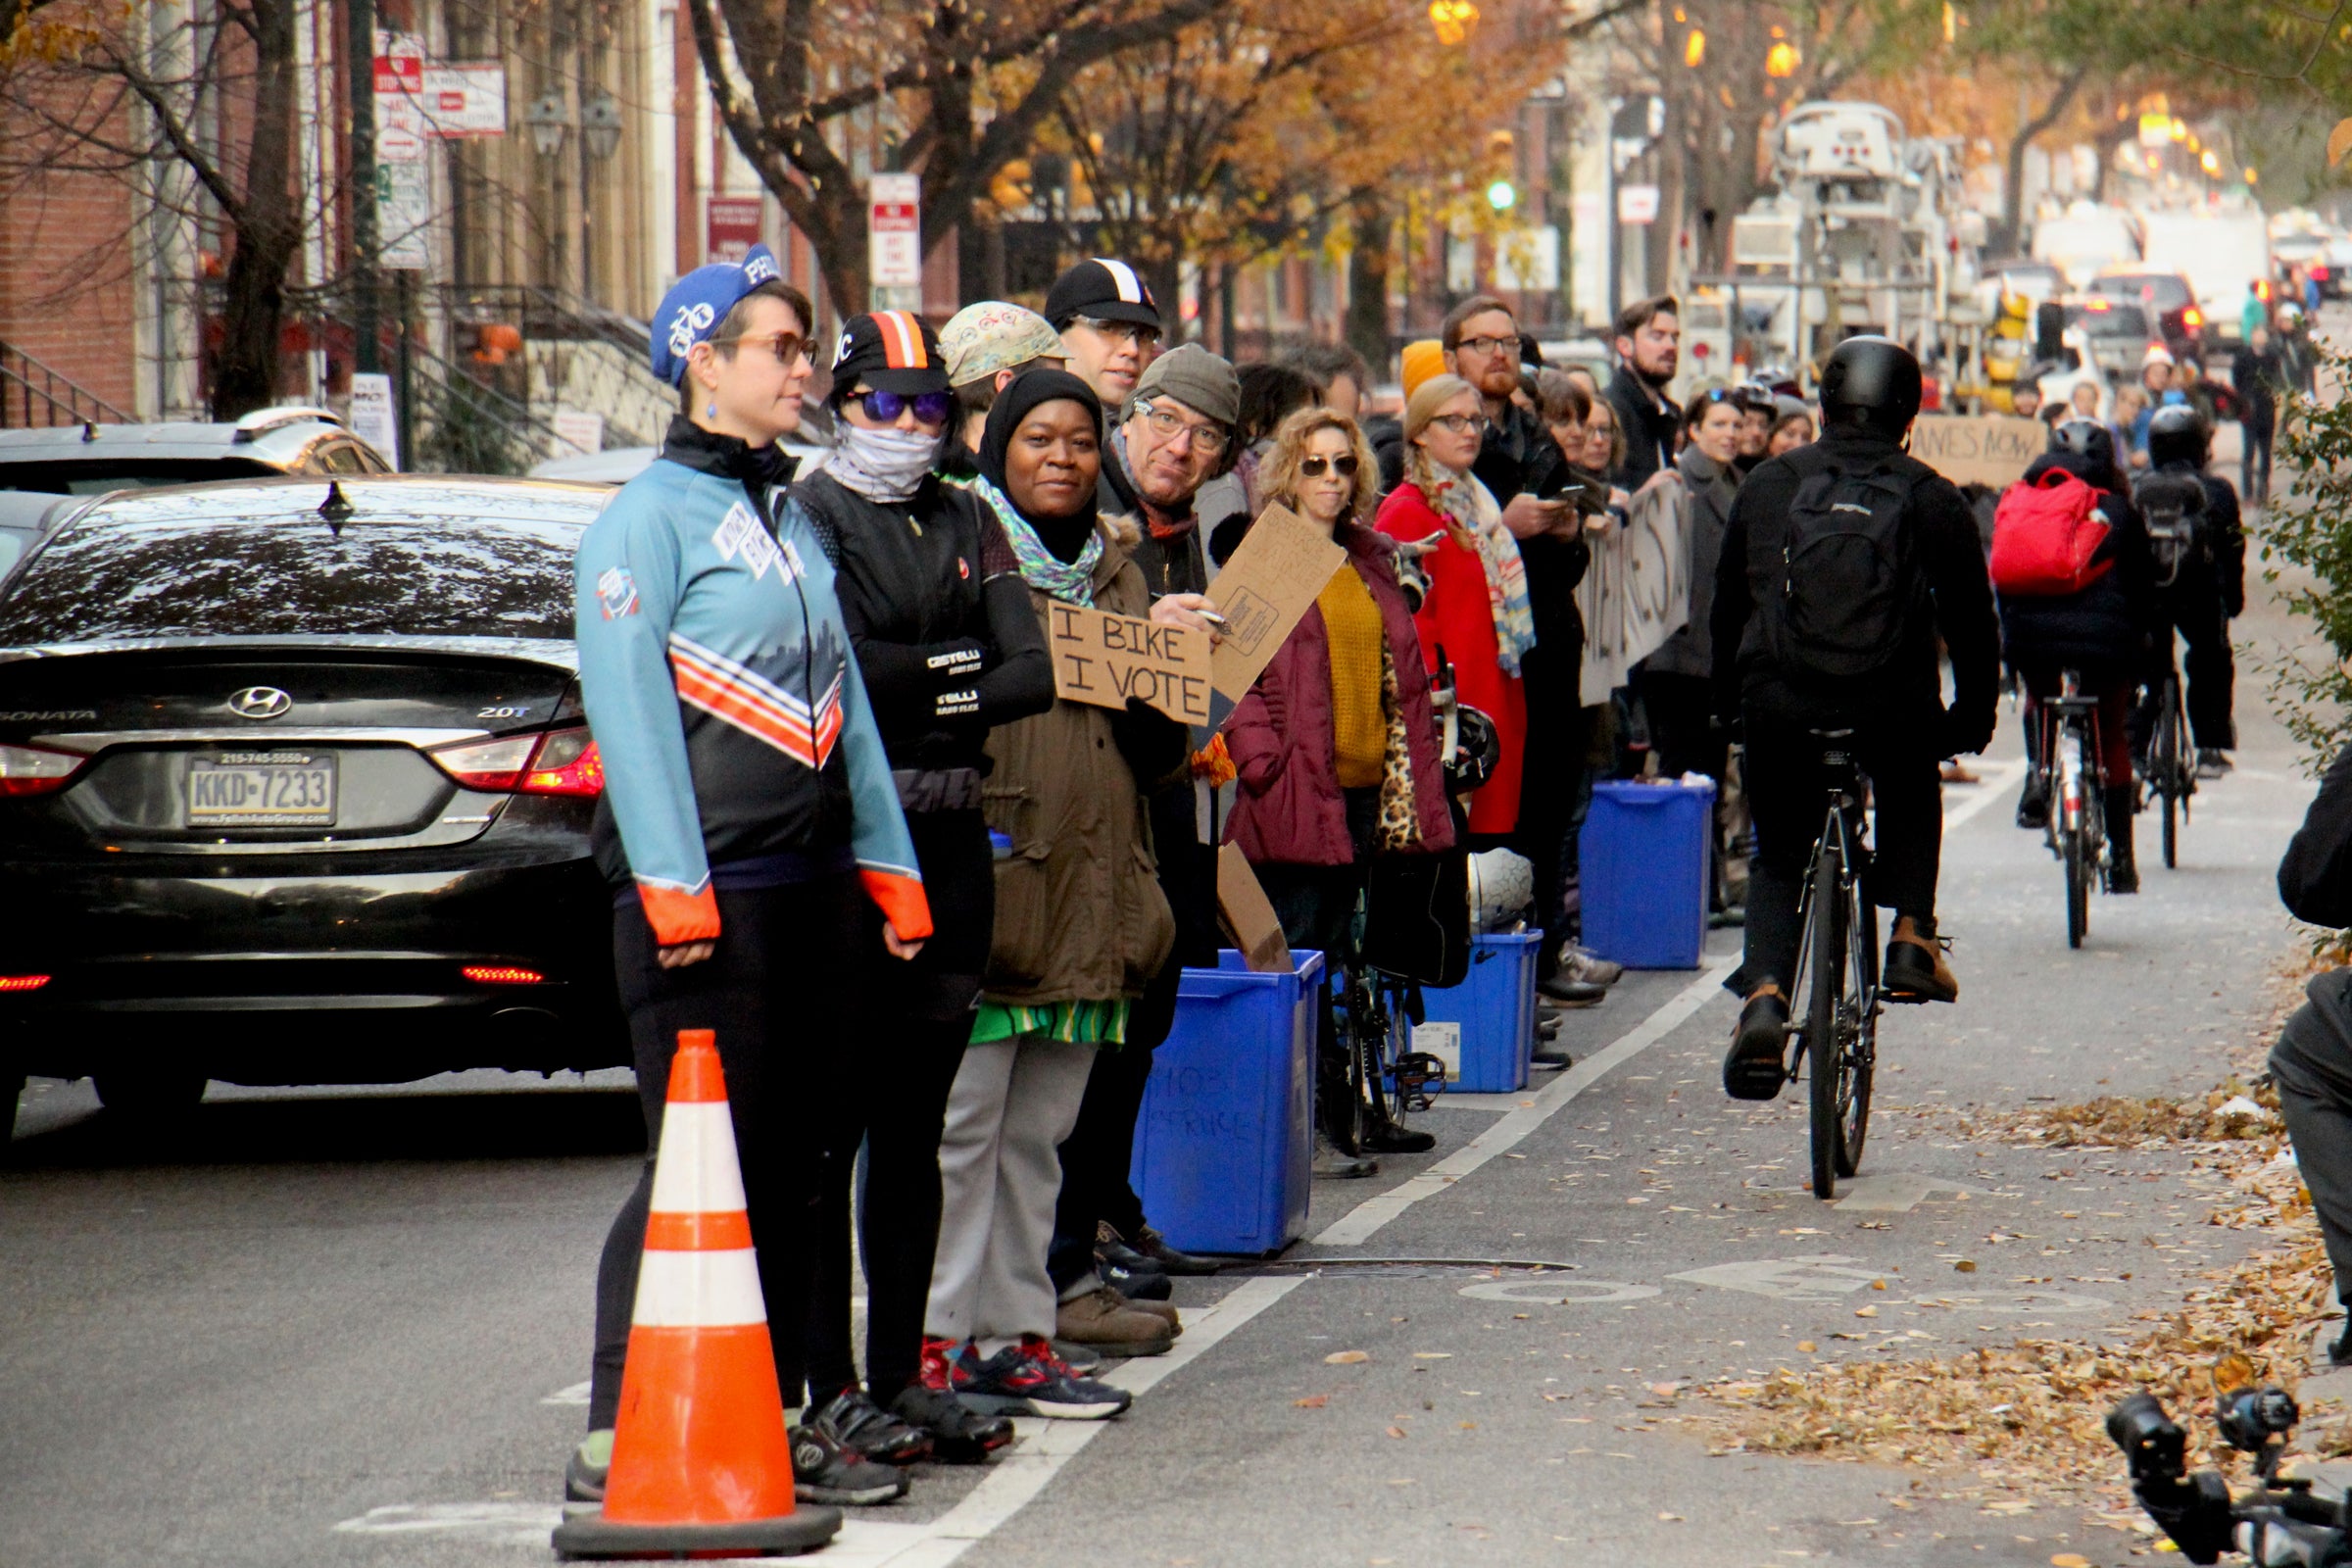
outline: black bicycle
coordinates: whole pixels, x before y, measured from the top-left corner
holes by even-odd
[[[1421,1020],[1420,987],[1404,978],[1383,971],[1354,955],[1342,956],[1337,999],[1348,1092],[1343,1148],[1361,1152],[1375,1132],[1399,1125],[1404,1114],[1428,1109],[1445,1083],[1446,1064],[1434,1054],[1407,1050],[1407,1025]]]
[[[2077,671],[2065,670],[2058,697],[2034,699],[2039,734],[2039,766],[2047,808],[2044,839],[2065,869],[2068,946],[2079,950],[2087,934],[2088,897],[2093,879],[2105,876],[2106,828],[2103,813],[2104,777],[2098,732],[2097,698],[2082,695]]]
[[[2178,828],[2187,821],[2189,797],[2195,792],[2194,755],[2187,735],[2182,692],[2170,629],[2163,634],[2165,672],[2142,711],[2147,730],[2141,792],[2161,800],[2163,859],[2167,869],[2177,868]],[[2185,564],[2205,558],[2198,536],[2198,523],[2207,506],[2206,492],[2194,475],[2159,474],[2143,477],[2134,487],[2134,503],[2140,508],[2149,537],[2156,587],[2173,585]]]
[[[1810,858],[1799,907],[1800,941],[1789,993],[1792,1015],[1788,1030],[1793,1047],[1787,1070],[1792,1079],[1802,1071],[1809,1079],[1812,1190],[1822,1200],[1835,1197],[1837,1179],[1856,1175],[1867,1133],[1881,1002],[1876,909],[1863,888],[1870,854],[1862,811],[1864,782],[1847,747],[1852,731],[1814,730],[1823,745],[1822,766],[1831,781],[1824,824]]]

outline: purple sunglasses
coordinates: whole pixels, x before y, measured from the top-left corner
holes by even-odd
[[[927,392],[909,397],[890,391],[874,389],[856,396],[867,416],[880,423],[893,423],[910,407],[919,422],[932,425],[944,424],[955,407],[953,393],[946,391]]]

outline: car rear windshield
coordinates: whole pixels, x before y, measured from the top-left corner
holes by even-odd
[[[2192,303],[2191,294],[2186,284],[2177,276],[2169,274],[2146,274],[2142,275],[2119,275],[2093,280],[2092,292],[2109,298],[2138,301],[2150,305],[2159,312],[2168,312]]]
[[[99,516],[71,527],[37,554],[0,595],[0,647],[165,637],[345,635],[470,636],[567,639],[572,635],[572,562],[583,524],[561,519],[445,517],[350,521],[338,537],[319,519],[113,522]]]
[[[2075,318],[2091,336],[2148,340],[2151,336],[2148,318],[2140,307],[2134,304],[2114,304],[2105,309],[2079,308],[2074,314]]]

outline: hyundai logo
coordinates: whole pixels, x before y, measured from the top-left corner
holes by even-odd
[[[253,686],[241,690],[228,697],[227,705],[231,711],[244,718],[258,721],[273,719],[289,711],[293,703],[289,695],[280,689],[265,686]]]

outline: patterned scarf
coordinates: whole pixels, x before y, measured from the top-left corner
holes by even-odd
[[[1502,522],[1498,505],[1487,487],[1472,474],[1447,469],[1424,460],[1418,447],[1413,448],[1412,479],[1439,512],[1454,523],[1478,554],[1484,568],[1496,638],[1498,665],[1508,674],[1519,675],[1523,655],[1537,644],[1523,563],[1516,541]]]
[[[1054,555],[1010,501],[984,476],[975,476],[969,483],[970,491],[988,503],[999,517],[1014,552],[1020,575],[1029,585],[1064,602],[1091,607],[1093,603],[1092,579],[1105,548],[1102,532],[1092,530],[1076,561],[1065,564]]]

